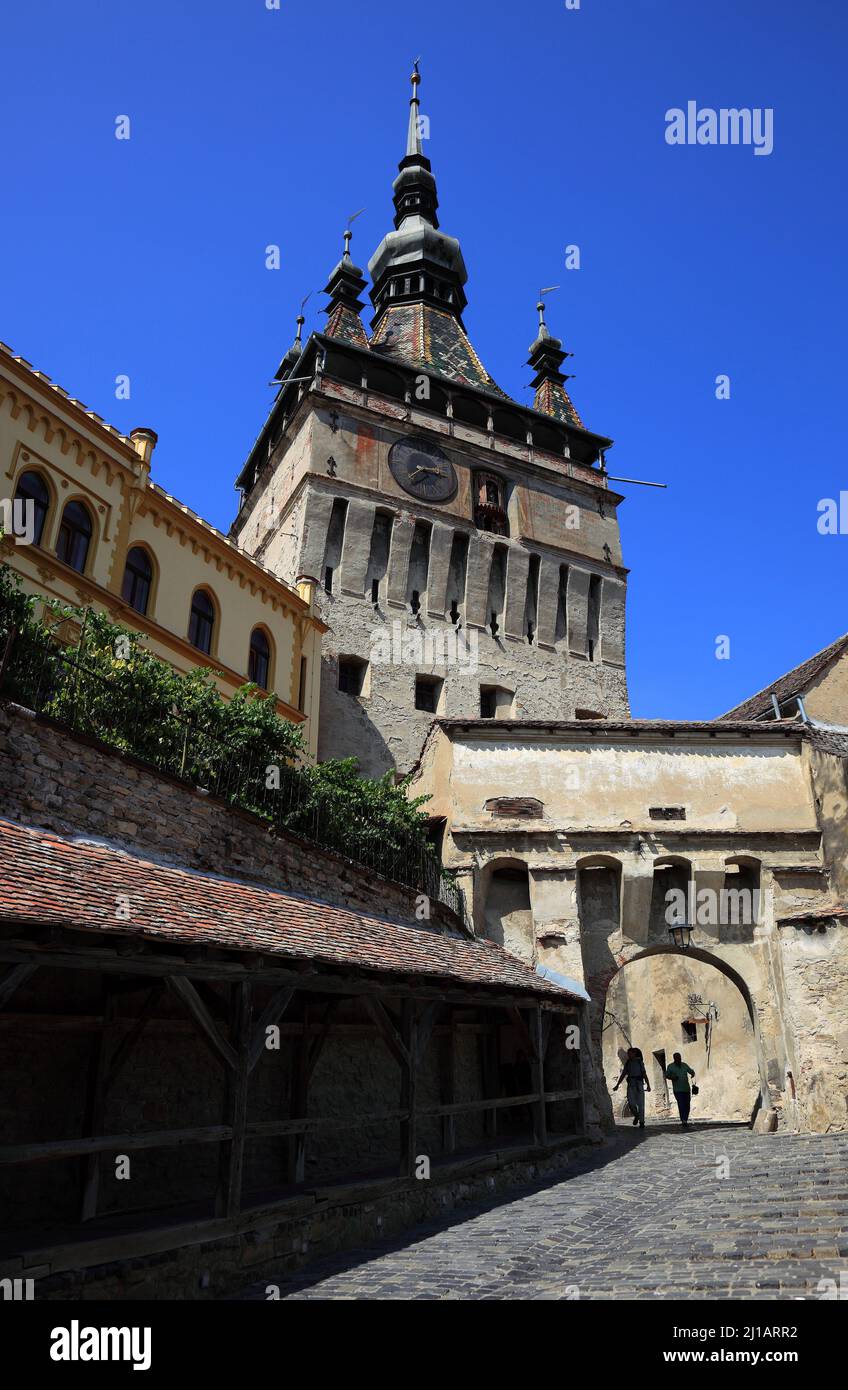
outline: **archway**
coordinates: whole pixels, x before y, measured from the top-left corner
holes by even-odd
[[[601,1043],[602,1064],[615,1118],[623,1118],[623,1090],[611,1095],[628,1045],[640,1046],[653,1090],[646,1099],[646,1115],[649,1120],[677,1119],[670,1087],[666,1089],[662,1073],[676,1051],[695,1072],[701,1095],[692,1116],[720,1122],[752,1122],[760,1108],[771,1109],[766,1067],[759,1032],[757,1012],[745,979],[721,958],[694,945],[686,950],[664,943],[643,948],[622,962],[606,985]],[[659,957],[672,958],[666,969],[658,969]]]

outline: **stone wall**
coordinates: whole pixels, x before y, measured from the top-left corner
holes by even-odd
[[[61,833],[101,838],[136,853],[175,864],[292,891],[387,918],[415,921],[415,893],[314,844],[283,832],[270,832],[266,822],[151,769],[141,763],[12,706],[0,705],[0,813],[8,819]],[[457,926],[450,910],[433,903],[431,916],[436,924]]]
[[[598,471],[491,437],[486,432],[372,397],[367,410],[356,391],[326,379],[313,407],[304,406],[276,448],[234,525],[241,543],[283,578],[306,572],[319,580],[320,617],[330,626],[324,640],[319,757],[358,756],[362,773],[374,777],[396,766],[405,771],[414,763],[433,716],[415,705],[415,675],[437,677],[441,684],[436,712],[451,717],[478,717],[481,685],[502,691],[499,712],[530,718],[573,718],[578,709],[618,718],[628,712],[624,659],[626,573],[621,564],[616,494],[602,487]],[[393,443],[418,431],[437,436],[458,477],[455,495],[436,507],[401,490],[387,463]],[[475,473],[494,470],[503,483],[510,527],[509,538],[478,530],[474,524]],[[359,695],[339,691],[338,656],[355,656],[370,663],[366,690]],[[449,654],[458,629],[472,643],[467,656]],[[457,565],[456,542],[468,546],[464,565]],[[390,543],[383,561],[382,531],[388,520]],[[333,569],[329,593],[324,590],[327,568]],[[419,612],[412,612],[413,589],[418,593]],[[420,552],[423,532],[429,537],[425,556]],[[494,608],[499,630],[489,630]],[[450,618],[455,603],[459,629]]]
[[[785,1008],[790,1047],[790,1076],[785,1079],[787,1116],[803,1132],[821,1133],[848,1129],[848,929],[843,920],[827,924],[783,925],[780,929],[782,977],[785,983]]]

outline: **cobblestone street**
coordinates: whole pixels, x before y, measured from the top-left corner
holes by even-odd
[[[440,1224],[416,1227],[401,1237],[353,1251],[246,1289],[240,1297],[263,1300],[267,1283],[278,1283],[282,1299],[590,1299],[619,1298],[764,1299],[822,1298],[818,1283],[848,1272],[848,1134],[828,1136],[757,1135],[740,1126],[703,1125],[684,1133],[677,1127],[652,1126],[639,1133],[622,1127],[608,1144],[577,1156],[566,1177],[514,1191],[489,1206],[464,1209]]]

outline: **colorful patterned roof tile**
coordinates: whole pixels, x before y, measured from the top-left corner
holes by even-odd
[[[370,347],[385,355],[438,374],[462,385],[483,388],[506,399],[510,399],[487,372],[463,328],[453,314],[420,301],[400,303],[387,309],[370,340]]]
[[[546,414],[563,423],[573,424],[585,429],[582,419],[573,404],[568,393],[562,384],[553,380],[546,380],[540,384],[536,392],[534,408],[541,413]]]
[[[358,348],[368,348],[368,342],[364,327],[358,314],[350,307],[342,303],[337,303],[332,307],[326,327],[324,331],[327,336],[347,343]]]

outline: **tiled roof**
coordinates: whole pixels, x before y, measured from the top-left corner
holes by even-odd
[[[717,735],[738,733],[766,737],[781,734],[802,738],[807,727],[795,721],[734,721],[730,723],[727,719],[708,721],[645,719],[624,719],[546,720],[534,719],[512,720],[496,720],[480,718],[467,719],[452,717],[436,719],[433,723],[449,731],[470,729],[475,732],[489,732],[498,736],[507,731],[541,731],[552,730],[565,733],[578,732],[594,735],[655,733],[682,734],[711,733]]]
[[[724,720],[736,720],[753,719],[772,710],[772,694],[781,703],[796,695],[803,695],[814,681],[848,646],[848,634],[844,634],[829,646],[814,655],[773,682],[768,686],[720,717]]]
[[[342,303],[337,303],[331,310],[325,332],[326,336],[340,340],[360,348],[368,348],[368,343],[366,334],[358,314],[350,307]]]
[[[564,386],[558,381],[546,380],[538,387],[535,398],[534,407],[538,412],[546,414],[564,423],[577,425],[581,428],[585,428],[582,420]]]
[[[370,346],[384,355],[432,370],[463,385],[480,387],[509,399],[487,372],[463,329],[453,315],[427,303],[398,303],[387,310],[371,339]]]
[[[311,961],[332,968],[346,967],[381,974],[411,976],[571,1000],[576,997],[537,976],[533,970],[492,942],[437,931],[424,924],[402,924],[308,898],[147,861],[105,844],[60,838],[54,834],[0,820],[0,917],[15,921],[140,936],[149,940],[211,946]],[[116,908],[122,895],[129,899],[129,921],[116,920]]]
[[[808,739],[815,747],[843,758],[848,758],[848,730],[842,731],[826,728],[821,728],[815,725],[805,725],[805,733]]]

